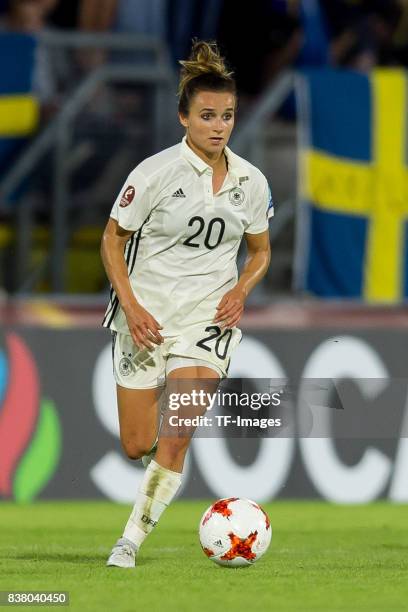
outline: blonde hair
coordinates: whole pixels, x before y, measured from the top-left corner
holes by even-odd
[[[236,95],[236,85],[233,76],[233,72],[229,71],[215,41],[202,41],[194,40],[190,56],[188,60],[183,60],[179,62],[182,66],[178,91],[179,103],[179,112],[187,116],[191,100],[198,91],[206,90],[213,91],[228,91]]]

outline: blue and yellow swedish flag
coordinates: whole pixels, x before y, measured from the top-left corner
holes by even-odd
[[[324,69],[304,72],[300,77],[299,94],[302,138],[300,158],[300,177],[299,186],[301,207],[299,211],[297,257],[299,262],[297,283],[300,287],[322,297],[361,298],[368,302],[397,303],[408,297],[408,238],[407,234],[408,200],[407,120],[408,105],[407,72],[397,69],[378,69],[367,75],[346,71]]]

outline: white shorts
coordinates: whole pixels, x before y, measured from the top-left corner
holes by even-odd
[[[169,373],[176,368],[201,365],[213,369],[222,378],[226,378],[232,352],[241,340],[241,331],[237,328],[222,330],[217,326],[212,324],[204,325],[200,324],[185,330],[182,335],[167,337],[160,346],[154,345],[151,350],[137,348],[131,336],[112,331],[112,349],[114,378],[117,384],[123,387],[135,389],[152,388],[163,386]]]

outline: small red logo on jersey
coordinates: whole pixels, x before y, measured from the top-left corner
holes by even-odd
[[[131,204],[134,198],[135,194],[135,188],[132,186],[128,186],[125,190],[121,198],[120,203],[120,207],[126,207]]]

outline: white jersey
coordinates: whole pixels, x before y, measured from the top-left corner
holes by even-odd
[[[258,169],[225,147],[225,152],[228,164],[228,173],[219,192],[213,195],[212,168],[193,152],[184,138],[182,142],[145,160],[132,171],[114,204],[111,215],[121,227],[134,233],[126,245],[125,254],[131,286],[138,302],[150,312],[164,328],[162,334],[166,336],[178,335],[188,326],[212,321],[216,313],[216,308],[223,295],[237,283],[236,257],[244,233],[257,234],[268,230],[268,219],[273,213],[272,199],[266,178]],[[112,288],[109,304],[104,318],[103,325],[121,333],[129,333],[125,316]]]

